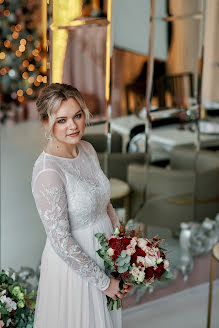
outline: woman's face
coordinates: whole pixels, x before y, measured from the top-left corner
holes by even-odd
[[[77,144],[83,136],[85,128],[85,114],[76,100],[70,97],[68,100],[62,102],[61,105],[56,114],[56,120],[53,126],[53,135],[59,142],[69,144]]]

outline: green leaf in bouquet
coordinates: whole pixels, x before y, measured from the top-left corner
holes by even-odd
[[[125,257],[124,261],[127,265],[128,264],[130,263],[131,257],[130,255],[126,255],[126,259]]]
[[[125,256],[126,258],[126,252],[127,251],[123,250],[120,255],[120,256],[124,258]]]
[[[116,265],[121,266],[123,266],[125,263],[125,259],[123,259],[119,257],[116,261]]]
[[[104,258],[104,256],[101,251],[101,249],[99,249],[96,251],[101,258]]]
[[[7,314],[8,314],[8,312],[4,307],[0,307],[0,312],[2,315]]]
[[[35,291],[33,290],[27,295],[29,300],[33,298],[35,295]]]
[[[172,279],[173,277],[172,273],[168,271],[165,271],[164,273],[159,280],[162,281],[164,281]]]
[[[128,271],[129,266],[125,265],[121,267],[119,265],[118,270],[119,273],[123,273],[127,271]]]
[[[108,262],[104,261],[104,265],[106,268],[110,268],[111,266]]]

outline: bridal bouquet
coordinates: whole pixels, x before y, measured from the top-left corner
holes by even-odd
[[[23,328],[21,327],[31,328],[33,327],[34,313],[35,304],[34,295],[34,291],[28,294],[24,288],[23,289],[22,283],[15,281],[15,273],[11,274],[3,269],[0,273],[0,328],[5,327],[16,327]]]
[[[130,282],[134,285],[151,285],[156,279],[163,280],[168,279],[168,273],[166,269],[169,267],[169,262],[166,258],[167,252],[159,245],[163,240],[156,237],[150,239],[144,238],[140,229],[136,230],[126,231],[125,226],[121,223],[120,228],[116,228],[114,233],[108,240],[104,233],[98,233],[95,235],[98,239],[101,247],[97,252],[104,261],[104,264],[109,274],[114,278],[120,280],[120,290],[123,290],[123,283]],[[107,302],[109,310],[113,310],[116,301],[118,310],[121,307],[120,300],[115,301],[109,297],[107,297]]]

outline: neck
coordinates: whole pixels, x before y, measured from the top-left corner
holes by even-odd
[[[46,146],[45,151],[53,155],[58,156],[70,158],[73,158],[78,156],[78,149],[77,144],[72,145],[68,145],[64,144],[54,141],[48,141],[48,142]]]

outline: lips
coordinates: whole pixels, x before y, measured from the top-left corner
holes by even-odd
[[[70,134],[67,136],[73,137],[78,135],[80,133],[78,132]]]

